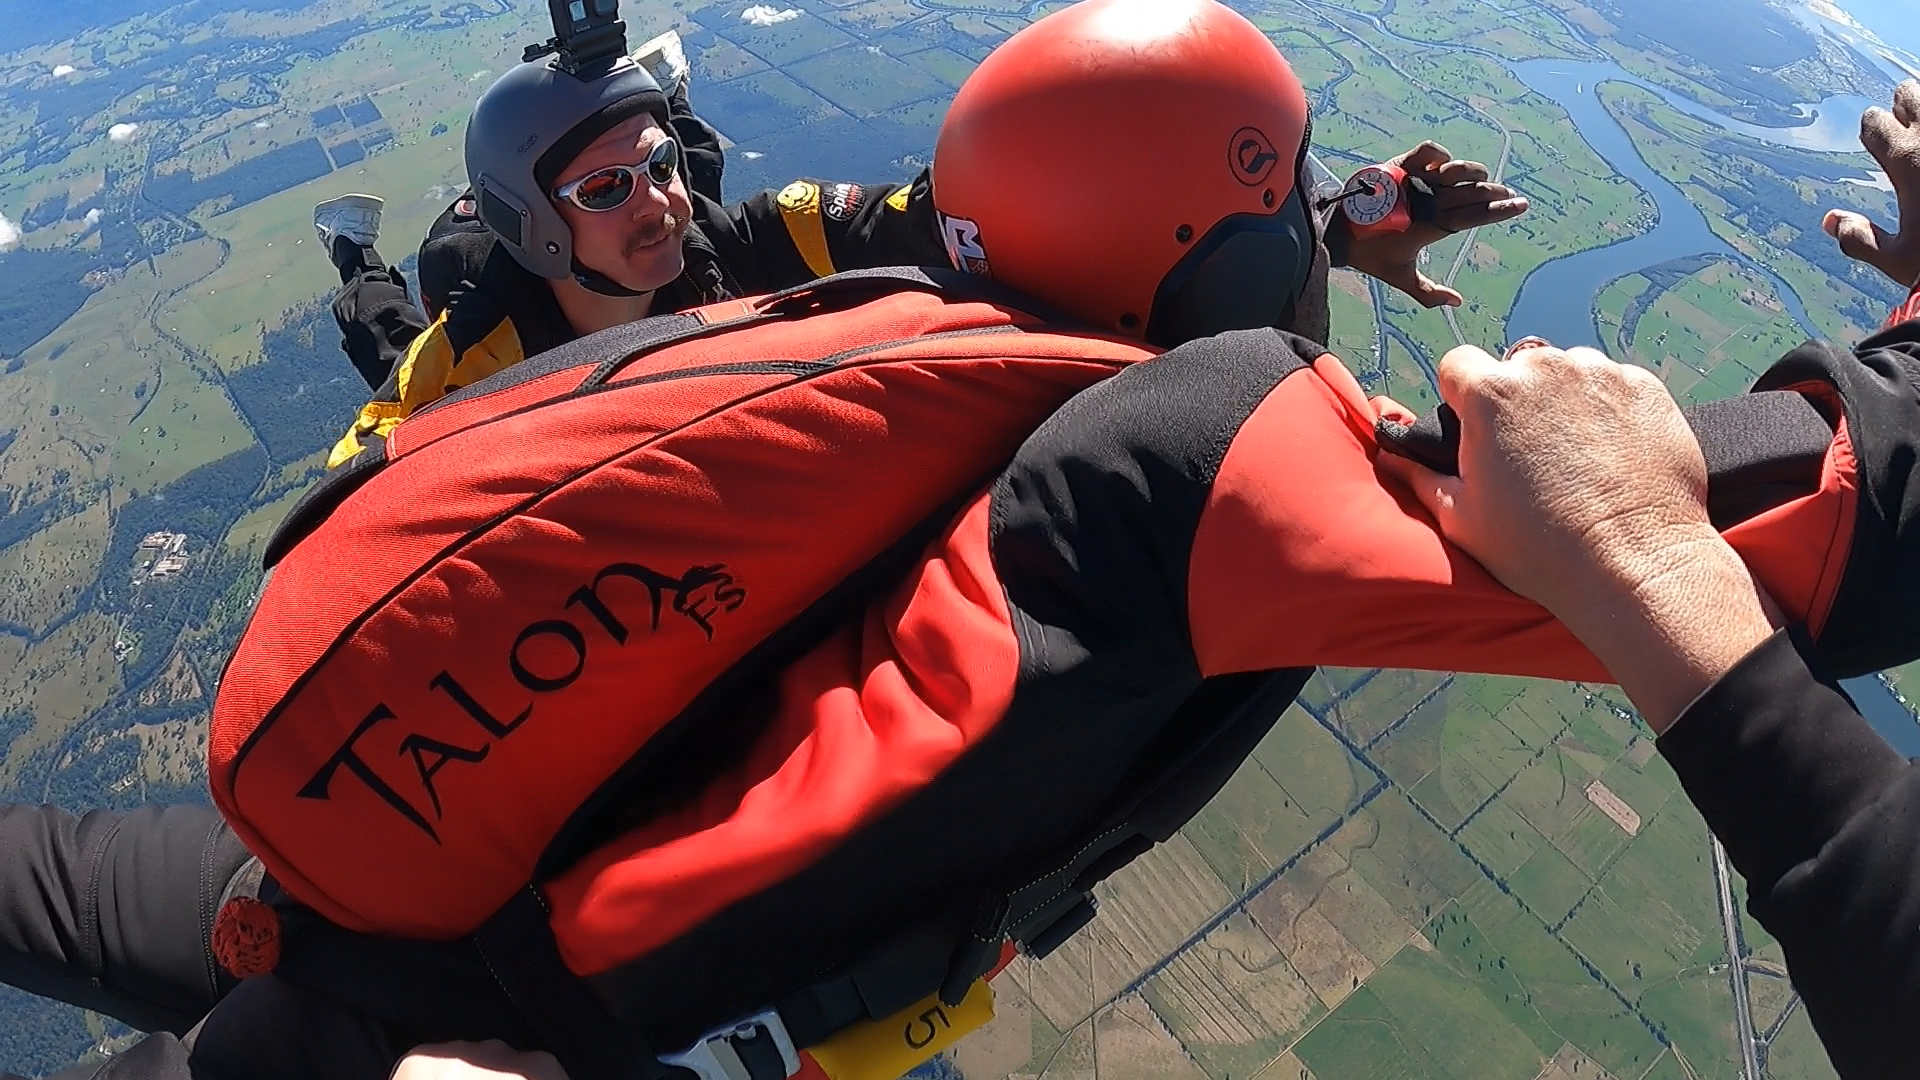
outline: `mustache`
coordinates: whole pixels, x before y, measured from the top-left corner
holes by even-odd
[[[645,248],[661,241],[680,230],[686,219],[670,211],[653,221],[641,224],[632,235],[627,246],[627,254],[631,255]]]

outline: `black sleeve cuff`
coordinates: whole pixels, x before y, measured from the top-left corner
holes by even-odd
[[[1814,648],[1801,628],[1774,633],[1691,704],[1658,743],[1691,799],[1756,892],[1768,891],[1788,869],[1815,857],[1853,815],[1868,805],[1905,767],[1905,761],[1869,725],[1840,688],[1813,668]]]
[[[1329,265],[1336,268],[1349,267],[1348,259],[1352,241],[1351,225],[1341,206],[1335,206],[1325,217],[1323,241],[1329,256]]]

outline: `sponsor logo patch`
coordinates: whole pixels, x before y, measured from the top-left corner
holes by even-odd
[[[808,181],[796,180],[781,191],[776,198],[777,205],[782,211],[808,213],[817,211],[820,193],[818,186]]]
[[[951,262],[955,268],[971,274],[986,277],[992,276],[989,262],[981,240],[979,227],[972,220],[943,214],[938,215],[945,246]]]
[[[837,183],[826,189],[823,200],[824,213],[827,217],[840,222],[850,221],[857,210],[863,189],[858,185],[846,183]]]

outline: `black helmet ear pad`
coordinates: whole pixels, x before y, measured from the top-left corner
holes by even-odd
[[[1274,326],[1306,333],[1296,326],[1296,307],[1312,281],[1320,245],[1305,201],[1298,184],[1274,214],[1235,214],[1217,222],[1164,278],[1155,296],[1145,336],[1149,343],[1165,347],[1230,330]],[[1323,340],[1326,332],[1323,327],[1315,340]],[[1324,314],[1325,302],[1316,305]]]

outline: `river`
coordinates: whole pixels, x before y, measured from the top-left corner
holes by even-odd
[[[1595,90],[1598,82],[1610,80],[1631,83],[1677,101],[1686,100],[1642,81],[1614,63],[1539,60],[1508,64],[1511,71],[1531,89],[1561,104],[1588,143],[1608,164],[1648,193],[1658,205],[1658,224],[1653,230],[1625,241],[1555,259],[1536,268],[1524,282],[1507,322],[1509,338],[1532,333],[1564,346],[1579,345],[1600,346],[1592,315],[1593,299],[1606,284],[1622,276],[1678,257],[1713,253],[1739,261],[1770,280],[1792,316],[1811,337],[1814,332],[1799,296],[1783,279],[1739,253],[1711,231],[1702,212],[1642,159],[1625,131],[1602,104]],[[1729,126],[1739,123],[1688,101],[1690,115]],[[1830,126],[1829,116],[1845,105],[1822,103],[1818,127]],[[1772,132],[1784,140],[1784,132],[1803,132],[1808,129],[1770,129],[1739,125],[1757,132]],[[1857,131],[1858,109],[1852,121]]]
[[[1508,321],[1509,339],[1531,332],[1562,345],[1599,345],[1591,309],[1599,290],[1615,278],[1681,256],[1714,252],[1737,260],[1769,278],[1795,320],[1813,334],[1801,299],[1783,279],[1738,253],[1711,232],[1701,211],[1642,159],[1626,133],[1601,104],[1593,89],[1599,81],[1614,80],[1639,85],[1693,116],[1770,142],[1826,149],[1856,149],[1858,116],[1866,101],[1839,97],[1813,107],[1816,122],[1804,128],[1769,129],[1733,120],[1636,77],[1613,63],[1537,60],[1507,65],[1526,85],[1564,107],[1588,143],[1609,165],[1645,189],[1659,206],[1659,222],[1651,232],[1626,241],[1556,259],[1536,268],[1526,279]],[[1875,677],[1846,681],[1845,687],[1874,728],[1904,755],[1920,757],[1920,721]],[[1833,145],[1842,126],[1848,134],[1845,145]]]

